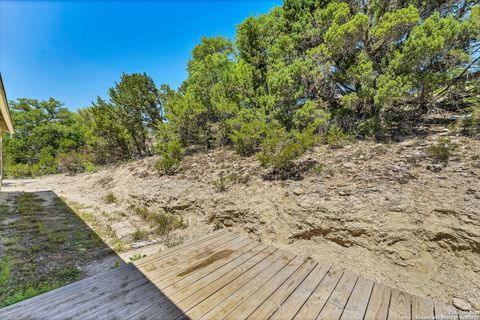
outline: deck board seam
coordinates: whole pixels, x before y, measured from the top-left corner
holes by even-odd
[[[244,284],[238,288],[227,297],[227,299],[225,299],[221,302],[225,301],[236,293],[243,288],[256,279],[259,275],[265,271],[275,263],[279,260],[283,258],[282,257],[281,255],[279,258],[274,261],[274,262],[264,269],[262,270],[251,279]],[[271,276],[269,277],[267,281],[269,281],[270,280],[280,272],[298,256],[293,256],[289,261],[285,263],[282,267]],[[260,287],[253,291],[252,294],[259,290],[261,286]],[[221,318],[224,319],[225,317]],[[238,307],[238,306],[239,305],[235,306]],[[229,314],[225,315],[226,316]]]
[[[294,275],[306,262],[308,260],[304,260],[283,282],[276,287],[274,291],[263,300],[259,305],[259,306],[263,304],[271,295]],[[265,283],[255,290],[252,294],[259,290],[264,286],[267,285],[268,281],[272,279],[289,265],[297,256],[296,256],[286,264],[276,273],[268,279]],[[228,313],[224,318],[226,317],[233,312],[245,302],[246,301],[243,301],[239,304]],[[257,309],[255,308],[246,318]]]
[[[375,286],[378,283],[374,282],[370,291],[370,292],[366,306],[366,307],[363,314],[362,319],[363,320],[364,320],[369,306],[370,304],[371,299],[373,292],[373,290]]]
[[[354,292],[356,286],[360,278],[361,277],[357,276],[355,282],[354,286],[353,286],[351,291],[350,292],[347,300],[346,301],[344,306],[343,307],[338,319],[341,319],[347,305],[348,305],[348,301],[349,302],[353,292]]]
[[[266,259],[271,256],[277,252],[281,252],[280,251],[279,249],[276,249],[262,259],[246,270],[245,270],[240,274],[221,287],[216,290],[209,295],[205,297],[200,301],[189,309],[184,311],[187,312],[191,309],[193,308],[202,302],[215,294],[219,291],[221,290],[243,275]],[[264,270],[269,267],[279,259],[282,257],[280,256],[272,262],[270,264],[260,271],[258,273],[262,272]],[[209,312],[218,305],[218,304],[209,309],[206,313],[202,314],[204,315]],[[224,299],[220,302],[222,302],[226,299]],[[227,298],[231,296],[229,294],[229,296]],[[185,300],[184,298],[182,301]]]
[[[318,318],[318,317],[322,311],[325,307],[332,295],[335,291],[338,285],[343,277],[345,273],[343,270],[341,275],[336,282],[334,287],[328,296],[328,298],[326,298],[324,303],[322,307],[319,311],[315,316],[315,319]]]
[[[305,304],[310,298],[317,288],[323,281],[332,267],[329,267],[329,268],[325,274],[322,277],[318,283],[305,300],[297,311],[294,315],[293,318],[295,318]],[[299,286],[303,283],[310,273],[300,282]],[[313,272],[314,271],[316,267],[320,265],[320,263],[317,263],[317,264],[311,272]],[[287,301],[288,298],[284,300],[284,302]],[[294,291],[293,290],[291,294],[293,294]]]

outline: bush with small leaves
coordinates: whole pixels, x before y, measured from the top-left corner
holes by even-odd
[[[458,146],[457,144],[453,143],[450,139],[446,138],[441,138],[437,143],[430,146],[427,150],[428,154],[432,157],[435,162],[447,162],[453,153],[453,152]]]
[[[328,130],[326,138],[326,142],[334,148],[341,148],[347,144],[349,140],[349,135],[342,130],[341,128],[336,125],[332,125]]]

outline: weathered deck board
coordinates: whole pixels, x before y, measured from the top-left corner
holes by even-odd
[[[461,319],[466,316],[452,307],[394,289],[356,275],[256,242],[245,236],[236,235],[225,230],[220,230],[125,266],[94,276],[0,310],[0,320],[35,319],[226,319],[380,319]]]

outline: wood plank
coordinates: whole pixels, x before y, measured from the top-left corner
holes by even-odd
[[[233,294],[214,307],[211,311],[204,315],[201,319],[205,320],[210,319],[222,319],[226,316],[250,296],[256,296],[259,289],[265,285],[267,285],[272,281],[274,277],[286,270],[287,277],[301,266],[305,260],[303,257],[294,256],[290,254],[286,254],[260,273],[254,278],[247,283],[237,289],[232,290]]]
[[[12,315],[17,319],[31,319],[33,313],[39,318],[43,316],[47,316],[50,314],[50,310],[58,310],[62,308],[67,308],[78,299],[82,298],[87,298],[91,295],[104,290],[114,290],[128,281],[139,279],[139,273],[133,272],[136,269],[127,269],[123,271],[125,272],[117,273],[117,277],[111,278],[108,284],[104,281],[100,280],[98,284],[93,284],[80,290],[68,291],[64,292],[66,298],[63,296],[56,297],[56,299],[50,298],[45,299],[43,303],[41,301],[30,308],[23,308],[18,311],[13,311]]]
[[[462,320],[480,320],[480,314],[472,312],[468,312],[459,310],[458,313],[459,319]]]
[[[378,283],[375,283],[372,291],[370,299],[364,318],[366,320],[386,320],[388,316],[389,305],[390,305],[391,290],[390,288]]]
[[[180,277],[177,272],[170,277],[158,282],[153,281],[155,284],[155,290],[149,293],[145,291],[142,296],[145,298],[149,298],[150,294],[155,295],[158,299],[165,300],[165,295],[167,294],[164,289],[164,287],[169,285],[172,282],[176,282],[186,277]],[[235,254],[239,255],[243,252],[239,250],[249,244],[248,249],[259,244],[254,242],[249,239],[241,239],[233,243],[224,244],[215,250],[221,250],[225,248],[232,249]],[[209,267],[216,263],[225,263],[231,256],[222,256],[222,258],[212,262],[211,264],[205,267]],[[141,305],[138,300],[137,301],[129,302],[127,306],[123,308],[129,307],[133,304],[137,304]],[[108,310],[119,310],[109,304],[108,308],[104,307],[102,310],[106,308]],[[106,311],[93,310],[95,313],[95,315],[105,313]],[[199,268],[188,275],[196,274],[196,271],[202,271],[203,268]],[[129,293],[123,300],[128,301]],[[90,311],[83,314],[91,314],[92,310]],[[108,312],[113,314],[113,311]],[[119,303],[122,305],[123,301]],[[148,279],[151,281],[153,279]],[[168,279],[172,278],[172,280]]]
[[[220,245],[234,241],[240,238],[244,239],[247,237],[236,235],[235,237],[231,237],[227,235],[205,241],[204,243],[199,244],[189,247],[185,250],[179,252],[175,255],[170,256],[166,259],[160,259],[154,260],[149,263],[145,264],[141,266],[135,266],[140,270],[146,274],[154,274],[161,270],[165,268],[171,267],[194,258],[202,254],[207,254],[216,248]]]
[[[280,305],[274,313],[271,319],[286,319],[284,318],[292,319],[298,312],[306,301],[307,301],[311,294],[325,276],[330,268],[330,266],[317,264],[313,272],[310,273],[307,278],[303,281],[295,288],[293,288],[291,295],[287,296],[288,297],[283,303],[282,301]],[[277,306],[275,304],[271,307],[275,308]],[[262,315],[266,315],[264,310]],[[259,316],[258,312],[255,316]],[[282,287],[281,291],[283,291]]]
[[[172,275],[180,280],[181,271],[188,270],[193,267],[196,268],[200,265],[204,265],[205,261],[210,262],[211,257],[215,257],[220,253],[225,252],[225,249],[232,249],[227,252],[233,252],[249,242],[251,242],[249,238],[235,237],[237,238],[228,239],[227,242],[217,247],[213,250],[208,251],[172,268],[167,268],[168,271],[157,273],[159,281],[155,281],[150,277],[146,277],[142,274],[146,281],[155,283],[158,288],[162,288],[165,284],[160,281],[162,279],[170,279]],[[77,317],[82,314],[88,314],[94,312],[103,307],[103,305],[111,303],[115,299],[123,299],[125,295],[129,293],[130,289],[123,288],[122,292],[116,293],[104,294],[102,291],[102,295],[94,296],[89,297],[90,301],[81,302],[79,305],[65,313],[60,313],[60,318],[64,319],[68,317]]]
[[[392,289],[391,296],[390,305],[388,315],[388,319],[396,320],[399,319],[411,319],[411,296],[408,294],[397,289]]]
[[[81,291],[77,291],[69,295],[63,295],[47,306],[43,306],[35,309],[35,314],[39,315],[59,314],[63,314],[63,309],[69,309],[66,311],[72,311],[73,307],[80,305],[84,307],[91,307],[88,301],[91,300],[94,304],[97,296],[109,295],[112,291],[117,291],[120,284],[124,286],[128,283],[141,279],[149,280],[145,276],[146,271],[134,269],[127,275],[128,279],[115,279],[108,284],[100,287],[94,287],[95,290],[90,290],[88,295]],[[176,263],[182,266],[192,265],[207,254],[211,254],[215,249],[224,247],[233,241],[237,241],[241,238],[237,236],[234,238],[226,237],[219,240],[211,239],[204,242],[204,246],[199,248],[193,247],[188,248],[194,251],[184,250],[188,253],[180,254],[176,257],[172,257],[168,259],[163,263],[158,266],[162,268],[158,273],[162,275],[167,276],[175,271]],[[189,252],[193,256],[186,256]],[[185,256],[185,260],[180,258]],[[221,242],[226,241],[226,244]]]
[[[53,303],[57,297],[71,293],[76,291],[87,290],[93,286],[98,286],[108,282],[129,272],[134,267],[130,264],[126,264],[120,267],[100,273],[96,275],[70,284],[46,293],[23,301],[7,307],[0,309],[0,319],[2,319],[8,315],[15,313],[15,316],[19,318],[26,315],[28,317],[35,309],[39,305],[44,305],[49,302]]]
[[[79,319],[82,315],[95,312],[112,303],[119,300],[123,300],[130,292],[138,288],[147,286],[150,282],[143,276],[136,280],[124,282],[118,286],[112,287],[92,297],[87,294],[72,303],[65,304],[54,310],[43,313],[35,312],[35,317],[38,319],[54,320],[58,319],[60,320]]]
[[[190,275],[177,282],[174,284],[161,289],[163,295],[170,296],[174,293],[182,289],[189,289],[191,285],[197,281],[202,281],[203,277],[208,275],[211,273],[220,276],[246,261],[268,247],[256,242],[251,242],[236,252],[237,258],[233,259],[222,264],[213,272],[207,268],[205,268],[198,272]],[[153,305],[153,304],[161,302],[166,299],[160,299],[154,290],[151,294],[146,294],[143,300],[129,304],[127,307],[123,308],[115,313],[112,313],[112,317],[116,319],[125,319],[138,313],[140,313]],[[215,263],[220,264],[220,260]],[[197,276],[193,277],[196,273]],[[214,264],[211,265],[213,268]],[[158,311],[153,311],[158,313]]]
[[[416,296],[412,296],[411,302],[412,306],[412,319],[416,320],[427,319],[435,319],[434,312],[434,306],[433,301],[430,300],[423,297]]]
[[[182,289],[186,288],[210,274],[218,275],[218,277],[234,268],[266,248],[266,246],[255,242],[250,242],[225,259],[221,259],[204,268],[198,270],[168,285],[161,290],[169,296],[174,294]]]
[[[181,290],[176,294],[169,296],[169,299],[175,302],[178,306],[180,302],[182,310],[187,310],[195,306],[211,294],[217,291],[227,284],[240,276],[276,252],[277,250],[268,246],[243,263],[235,267],[219,277],[215,274],[211,274],[205,277],[191,285],[185,290]],[[155,305],[147,310],[135,315],[132,319],[151,319],[155,316],[161,315],[166,319],[173,319],[181,315],[182,313],[174,309],[166,311],[161,306]],[[265,263],[273,263],[270,258]]]
[[[249,243],[253,243],[251,239],[245,238],[237,238],[207,252],[199,255],[194,259],[189,260],[187,263],[180,263],[168,271],[156,270],[152,272],[145,272],[145,275],[153,282],[163,287],[174,283],[192,274],[205,268],[218,261],[224,261],[229,260],[234,253],[241,248]]]
[[[140,260],[133,262],[134,265],[138,268],[142,266],[155,260],[167,258],[172,256],[178,254],[178,252],[190,248],[188,247],[196,246],[206,241],[226,235],[232,236],[236,235],[234,233],[230,232],[225,228],[207,234],[198,238],[191,239],[177,246],[175,246],[159,252],[156,254],[148,256]]]
[[[447,305],[446,305],[442,303],[435,302],[434,305],[435,320],[459,320],[458,311],[455,307]]]
[[[337,285],[339,281],[343,274],[342,270],[331,268],[327,273],[319,284],[315,289],[308,299],[301,308],[297,314],[294,319],[315,319],[326,303],[331,294]]]
[[[247,283],[257,275],[283,256],[283,252],[279,250],[268,250],[271,248],[267,248],[264,252],[268,255],[259,260],[258,258],[251,262],[233,270],[218,280],[209,284],[181,301],[175,300],[175,302],[189,317],[197,319],[204,315],[229,296],[233,291]],[[168,315],[166,318],[174,318]],[[252,265],[255,261],[256,263]]]
[[[359,277],[345,308],[340,318],[344,320],[357,319],[363,319],[365,314],[374,284],[374,281],[360,277]],[[432,308],[433,311],[433,305]]]
[[[344,308],[348,300],[357,281],[358,277],[355,275],[348,272],[344,272],[340,280],[327,301],[325,305],[317,317],[317,319],[326,319],[330,320],[339,319]]]
[[[117,299],[108,304],[106,304],[101,308],[92,312],[86,312],[79,316],[78,319],[100,319],[104,318],[113,319],[124,319],[134,314],[135,313],[147,308],[150,301],[153,303],[166,300],[165,295],[153,284],[149,282],[143,286],[140,286],[132,290],[125,296],[121,299]],[[135,309],[132,308],[134,305]]]
[[[236,319],[245,319],[251,315],[254,311],[263,306],[272,306],[273,309],[277,309],[289,296],[315,268],[317,264],[310,260],[306,260],[295,272],[285,279],[284,277],[287,273],[277,276],[268,283],[268,285],[264,286],[253,295],[251,296],[231,313],[227,318]],[[261,318],[267,318],[266,316]]]

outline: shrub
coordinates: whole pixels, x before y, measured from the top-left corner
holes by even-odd
[[[59,154],[56,159],[58,166],[59,171],[63,173],[68,173],[66,174],[73,175],[79,173],[85,172],[87,168],[92,168],[93,165],[90,160],[90,156],[82,154],[74,151],[67,153],[63,154]]]
[[[458,146],[451,141],[450,139],[446,138],[441,138],[437,143],[430,146],[427,150],[428,154],[434,159],[434,161],[446,162],[450,158],[453,153],[453,152]]]
[[[172,175],[177,171],[184,153],[184,151],[178,138],[173,140],[157,145],[157,150],[160,154],[162,158],[155,163],[155,168],[161,173]]]
[[[227,122],[231,129],[231,133],[229,136],[233,144],[234,149],[239,155],[246,156],[253,154],[258,148],[265,134],[266,126],[265,118],[249,110],[242,110],[242,112],[236,117]]]
[[[480,136],[480,106],[474,106],[469,109],[470,113],[470,114],[466,115],[460,122],[460,125],[463,131],[467,134],[473,136]]]
[[[350,136],[341,129],[341,128],[336,125],[332,125],[328,130],[326,138],[326,142],[330,145],[335,148],[340,148],[344,146],[348,143],[349,137]]]
[[[179,217],[171,214],[165,213],[158,213],[156,214],[152,214],[152,219],[157,225],[157,233],[162,236],[167,235],[172,231],[178,229],[183,229],[187,227],[186,223],[184,222],[183,217]]]
[[[133,233],[133,235],[132,236],[134,240],[138,241],[139,240],[143,240],[141,239],[145,238],[145,231],[138,229]]]
[[[316,142],[317,138],[313,131],[309,129],[299,132],[288,133],[282,126],[281,128],[270,129],[268,137],[261,143],[261,150],[257,155],[260,162],[263,167],[270,167],[276,170],[283,171],[289,171],[293,169],[294,165],[294,161],[313,145]]]

